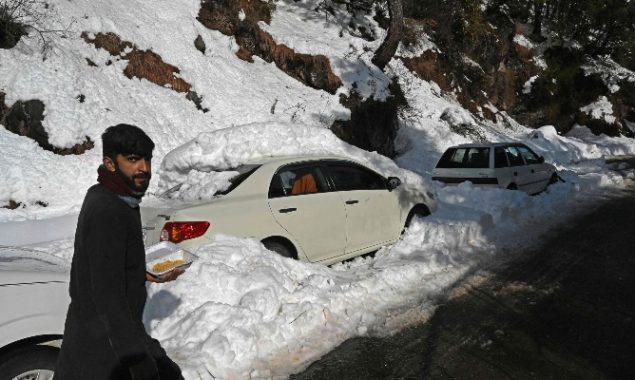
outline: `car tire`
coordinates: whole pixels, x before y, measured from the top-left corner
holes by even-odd
[[[402,233],[409,227],[412,221],[415,216],[424,217],[430,215],[430,212],[428,208],[424,205],[417,205],[411,209],[406,219],[405,223],[404,228],[402,231]]]
[[[269,250],[274,252],[284,257],[291,258],[295,258],[293,253],[289,248],[288,246],[278,241],[274,240],[266,240],[262,242],[265,247]]]
[[[59,351],[59,349],[48,346],[37,345],[32,347],[21,350],[9,355],[0,365],[0,380],[28,380],[32,379],[47,380],[52,379]]]

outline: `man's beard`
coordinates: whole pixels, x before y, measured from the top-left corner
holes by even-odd
[[[120,171],[118,165],[115,165],[116,173],[123,179],[125,183],[129,188],[135,192],[141,193],[145,193],[145,192],[149,186],[150,181],[151,177],[151,173],[143,173],[135,174],[130,177],[126,175]],[[147,180],[139,186],[135,184],[134,179],[138,178],[144,178]]]

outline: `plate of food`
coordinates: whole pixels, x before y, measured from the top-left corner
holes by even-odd
[[[196,259],[195,255],[188,251],[183,249],[176,245],[170,242],[162,242],[151,246],[146,249],[146,271],[157,278],[177,268],[185,269],[190,266],[192,262]]]

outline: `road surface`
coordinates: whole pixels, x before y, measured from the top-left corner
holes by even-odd
[[[493,268],[482,269],[463,281],[448,293],[447,302],[443,303],[428,322],[389,338],[357,338],[349,340],[301,373],[290,378],[296,380],[339,379],[558,379],[635,379],[635,191],[625,193],[625,198],[611,201],[559,231],[547,240],[541,248],[521,255],[521,259]]]

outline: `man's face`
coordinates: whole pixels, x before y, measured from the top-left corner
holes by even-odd
[[[138,192],[144,192],[147,190],[151,176],[151,160],[136,154],[117,154],[113,163],[115,171],[120,175],[131,189]]]

